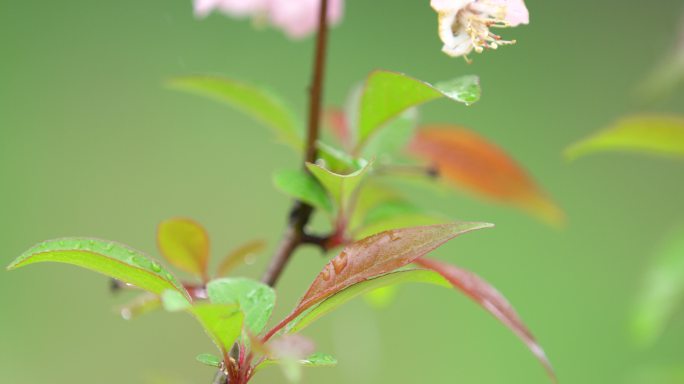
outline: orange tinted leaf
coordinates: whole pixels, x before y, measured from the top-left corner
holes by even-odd
[[[316,278],[293,312],[284,320],[267,334],[266,340],[290,321],[307,309],[336,293],[353,285],[381,275],[389,273],[408,264],[432,251],[455,237],[468,232],[493,226],[492,224],[472,222],[456,222],[447,224],[391,230],[385,231],[353,243],[344,248],[341,253],[330,261]]]
[[[408,148],[410,153],[429,162],[437,169],[439,176],[475,194],[497,201],[519,207],[553,224],[560,224],[563,220],[563,213],[535,183],[529,175],[509,156],[501,148],[472,131],[460,127],[450,126],[429,126],[420,130]]]
[[[229,272],[240,265],[246,263],[249,258],[263,251],[266,246],[266,242],[263,240],[255,240],[244,244],[230,252],[220,264],[217,270],[217,277],[225,276]]]
[[[532,334],[523,323],[516,312],[506,299],[493,287],[488,283],[473,273],[435,260],[421,258],[416,260],[416,264],[434,271],[440,274],[452,284],[457,289],[461,291],[479,304],[515,333],[527,346],[544,367],[552,379],[556,381],[555,373],[545,353]]]
[[[158,246],[162,254],[171,264],[180,269],[201,277],[206,277],[209,257],[209,238],[204,228],[199,224],[192,220],[184,218],[175,218],[161,222],[158,228]]]

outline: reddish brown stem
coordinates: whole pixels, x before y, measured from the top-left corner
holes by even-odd
[[[310,89],[310,100],[308,126],[304,162],[312,162],[316,161],[317,141],[319,136],[324,82],[328,32],[327,19],[328,0],[321,0],[320,4],[317,36],[312,81]],[[305,203],[297,201],[292,209],[289,222],[282,240],[275,253],[270,264],[262,278],[263,282],[271,286],[276,284],[285,267],[298,247],[306,242],[305,228],[313,212],[313,208]]]

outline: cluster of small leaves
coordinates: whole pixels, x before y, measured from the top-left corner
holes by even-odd
[[[522,168],[498,146],[474,131],[451,124],[420,126],[416,106],[441,98],[469,105],[479,101],[481,94],[478,76],[469,75],[432,85],[400,73],[379,70],[371,73],[362,86],[354,88],[345,109],[329,109],[327,124],[336,143],[318,142],[318,164],[307,164],[308,173],[297,169],[281,170],[274,175],[274,183],[282,192],[328,213],[336,226],[344,224],[353,239],[385,229],[408,225],[441,223],[447,221],[444,217],[416,207],[391,186],[392,179],[402,179],[408,176],[419,176],[430,185],[448,184],[483,198],[520,208],[552,224],[563,223],[563,213]],[[247,112],[273,129],[280,140],[295,150],[301,149],[303,142],[296,115],[288,110],[283,102],[273,94],[228,78],[188,77],[170,81],[172,87],[219,100]],[[244,94],[254,99],[251,106],[246,105]],[[378,216],[369,209],[384,213]]]
[[[472,298],[516,333],[551,372],[549,364],[541,349],[506,300],[486,282],[470,272],[422,257],[449,240],[462,234],[491,226],[485,223],[458,222],[431,226],[389,230],[350,244],[327,264],[291,313],[269,330],[264,332],[275,305],[276,296],[273,289],[257,281],[245,278],[221,277],[205,282],[201,292],[188,285],[183,285],[158,262],[140,252],[111,242],[87,239],[69,239],[50,241],[34,246],[10,265],[9,270],[38,262],[56,262],[72,264],[99,272],[145,290],[159,298],[167,311],[188,313],[196,318],[221,354],[221,358],[207,353],[199,355],[198,360],[208,365],[220,367],[233,383],[246,383],[261,366],[280,362],[289,378],[299,378],[298,366],[328,366],[336,364],[330,355],[313,354],[307,340],[293,335],[349,300],[376,289],[408,282],[418,282],[456,288]],[[200,227],[188,220],[177,219],[160,225],[160,247],[169,262],[195,272],[198,277],[206,276],[207,246]],[[167,228],[184,229],[178,232],[188,235],[176,237],[172,243],[165,240]],[[422,268],[405,268],[414,263]]]
[[[290,380],[298,380],[301,366],[328,366],[337,363],[330,355],[315,354],[312,342],[297,334],[314,322],[353,298],[378,292],[386,292],[401,283],[418,282],[456,289],[472,299],[514,332],[529,348],[553,377],[551,366],[542,349],[505,298],[483,279],[470,272],[425,256],[448,241],[467,232],[492,227],[486,223],[453,221],[417,207],[384,181],[387,177],[404,177],[406,172],[417,172],[430,183],[445,181],[483,197],[520,207],[554,224],[562,220],[562,213],[522,169],[502,150],[473,131],[451,125],[419,127],[416,108],[423,103],[442,98],[468,105],[478,101],[481,93],[477,76],[467,76],[432,85],[396,72],[376,71],[370,74],[363,86],[353,91],[345,111],[330,109],[328,122],[337,144],[318,142],[316,163],[307,163],[304,170],[282,170],[273,177],[276,187],[292,198],[309,204],[329,218],[332,230],[320,246],[327,251],[343,248],[321,271],[290,314],[268,328],[277,296],[272,288],[257,281],[225,275],[261,247],[261,243],[250,243],[238,249],[220,263],[216,274],[210,275],[209,239],[205,230],[190,219],[171,219],[159,225],[158,244],[161,253],[172,266],[197,277],[195,283],[181,283],[159,263],[137,251],[109,242],[85,239],[69,239],[46,242],[31,249],[10,265],[10,269],[37,262],[47,261],[69,263],[94,270],[146,291],[123,311],[127,319],[160,306],[171,312],[185,312],[195,317],[218,348],[220,355],[202,354],[197,357],[200,362],[219,368],[231,384],[246,383],[261,367],[278,363]],[[274,94],[234,80],[212,77],[186,77],[171,81],[170,86],[225,102],[246,112],[273,129],[282,141],[296,150],[301,150],[303,143],[298,118]]]

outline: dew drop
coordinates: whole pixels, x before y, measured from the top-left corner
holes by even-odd
[[[144,267],[146,263],[145,264],[145,260],[142,257],[134,255],[135,256],[130,257],[130,263],[134,264],[141,267]]]
[[[389,235],[390,235],[390,240],[393,241],[397,241],[401,239],[401,235],[395,231],[391,231]]]
[[[333,267],[335,271],[336,274],[339,274],[344,270],[348,263],[347,253],[343,251],[340,255],[332,260]]]
[[[321,276],[323,280],[327,281],[330,280],[331,275],[329,266],[327,266],[322,272]]]
[[[150,266],[153,271],[155,272],[159,272],[161,271],[161,267],[159,263],[155,262],[152,262],[151,266]]]
[[[132,311],[128,308],[123,308],[120,313],[121,313],[122,318],[125,320],[131,320],[132,318]]]

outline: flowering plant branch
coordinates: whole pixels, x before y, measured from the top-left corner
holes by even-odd
[[[342,0],[195,0],[196,14],[202,18],[215,9],[231,15],[266,20],[297,39],[317,29],[306,134],[303,138],[295,114],[276,96],[241,81],[219,77],[188,77],[171,80],[171,87],[219,100],[244,111],[273,129],[284,143],[303,153],[304,166],[275,173],[275,186],[294,200],[285,232],[261,281],[227,275],[264,247],[261,242],[249,242],[229,254],[212,274],[210,270],[209,235],[201,225],[190,219],[176,218],[161,222],[157,234],[160,254],[173,266],[196,277],[194,281],[180,281],[163,264],[130,247],[113,242],[87,238],[56,239],[39,243],[17,258],[7,269],[14,269],[37,262],[61,262],[87,268],[116,279],[115,287],[132,287],[146,291],[121,311],[127,320],[162,306],[168,312],[187,312],[201,324],[221,355],[199,354],[199,362],[218,368],[213,384],[245,384],[261,369],[269,365],[280,365],[289,381],[298,381],[301,367],[336,365],[335,357],[315,352],[314,343],[299,334],[303,329],[353,298],[393,289],[401,283],[417,282],[450,288],[465,294],[509,328],[525,344],[555,381],[555,376],[544,351],[505,298],[481,277],[455,266],[425,257],[455,237],[494,226],[488,223],[453,220],[417,206],[386,180],[417,177],[430,186],[441,184],[466,190],[484,198],[514,206],[552,224],[562,223],[563,213],[533,180],[504,150],[472,130],[451,124],[418,126],[417,107],[432,100],[441,99],[468,106],[480,100],[481,92],[478,76],[466,75],[447,81],[431,84],[397,72],[380,70],[370,73],[361,89],[356,89],[345,112],[333,108],[324,112],[323,97],[328,27],[341,19]],[[438,12],[439,32],[447,55],[462,56],[511,43],[490,32],[490,28],[512,26],[527,22],[527,10],[521,0],[431,0],[431,6]],[[326,253],[342,248],[319,273],[289,315],[269,327],[276,296],[275,285],[295,251],[304,244],[316,245]],[[322,214],[330,221],[330,233],[320,236],[309,231],[308,224],[314,214]],[[332,144],[319,139],[323,115],[338,143]]]
[[[320,128],[325,69],[328,28],[327,24],[328,0],[321,0],[318,21],[318,28],[314,58],[314,67],[310,92],[309,117],[304,163],[312,163],[316,160],[317,146]],[[296,201],[291,211],[288,227],[281,243],[272,259],[271,263],[261,281],[271,286],[274,286],[287,263],[299,246],[311,240],[311,236],[304,232],[314,208],[305,202]]]

